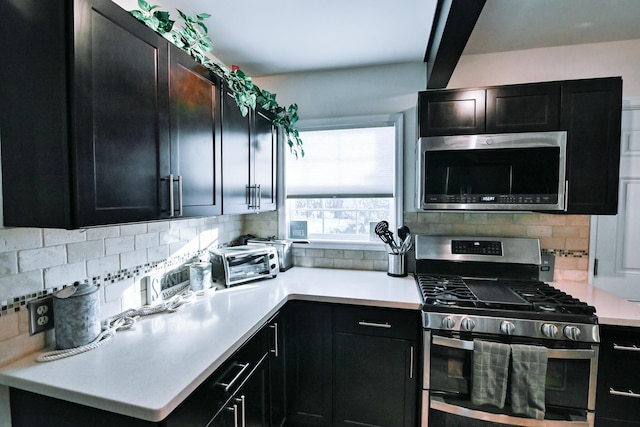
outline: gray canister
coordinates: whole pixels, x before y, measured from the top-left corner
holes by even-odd
[[[210,289],[211,285],[211,263],[207,262],[197,262],[189,264],[189,280],[190,290],[194,292]]]
[[[55,293],[53,297],[56,348],[61,350],[78,347],[92,342],[101,333],[99,295],[97,286],[86,282],[67,287]]]

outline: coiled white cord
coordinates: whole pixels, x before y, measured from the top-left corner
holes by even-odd
[[[103,322],[102,331],[92,342],[78,347],[67,349],[49,351],[39,355],[36,359],[37,362],[47,362],[77,355],[89,351],[98,347],[109,341],[116,333],[116,332],[133,328],[137,318],[158,313],[165,312],[173,313],[181,306],[191,301],[196,294],[187,289],[168,300],[153,306],[144,306],[137,309],[130,309],[109,318]]]

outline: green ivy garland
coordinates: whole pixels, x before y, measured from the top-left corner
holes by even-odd
[[[145,0],[138,0],[139,10],[129,11],[133,16],[158,33],[206,67],[224,78],[229,87],[233,91],[235,100],[243,115],[247,115],[250,109],[255,109],[257,105],[271,112],[274,116],[274,124],[284,130],[290,151],[298,158],[304,156],[301,138],[295,124],[298,119],[297,112],[298,108],[297,104],[292,104],[287,108],[281,107],[276,100],[276,95],[260,88],[252,82],[252,78],[233,65],[231,69],[223,65],[214,63],[205,53],[213,51],[213,44],[208,35],[208,29],[203,21],[212,15],[202,13],[191,17],[181,11],[177,10],[183,22],[182,28],[176,28],[169,12],[158,10],[160,6],[156,5],[151,5]]]

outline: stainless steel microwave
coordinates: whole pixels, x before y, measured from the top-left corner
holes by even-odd
[[[417,146],[417,186],[418,208],[425,210],[442,210],[455,209],[459,210],[536,211],[566,211],[566,131],[509,134],[495,134],[425,137],[419,139]]]

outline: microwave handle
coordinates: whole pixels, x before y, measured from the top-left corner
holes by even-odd
[[[596,350],[592,348],[593,349],[548,349],[548,358],[553,359],[567,359],[571,360],[578,359],[593,359],[596,355]],[[446,347],[468,351],[473,351],[474,347],[473,341],[468,341],[452,338],[436,336],[432,336],[432,344],[439,346]]]

